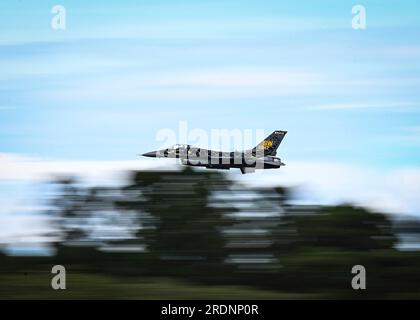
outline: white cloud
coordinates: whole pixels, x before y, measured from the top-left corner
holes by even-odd
[[[384,170],[360,167],[346,164],[303,161],[289,161],[286,167],[276,170],[270,170],[258,171],[253,174],[241,175],[238,170],[232,169],[228,174],[230,178],[244,184],[269,187],[278,185],[296,187],[300,198],[296,201],[313,204],[334,204],[349,202],[383,212],[399,214],[407,214],[420,215],[420,167],[404,168]],[[0,154],[0,181],[2,188],[18,183],[31,183],[50,179],[54,175],[71,174],[79,177],[89,184],[110,185],[120,185],[125,177],[120,174],[129,170],[146,170],[150,169],[167,170],[176,170],[180,168],[175,159],[152,159],[133,161],[80,161],[40,159],[14,154]],[[6,192],[7,199],[2,199],[3,205],[0,209],[0,243],[42,243],[50,239],[43,238],[42,234],[51,227],[45,219],[35,214],[42,208],[30,199],[30,195]]]
[[[420,85],[420,80],[416,78],[390,78],[366,76],[359,80],[355,75],[342,75],[328,70],[318,71],[299,68],[253,68],[245,67],[227,68],[220,67],[209,69],[205,68],[181,70],[174,69],[163,72],[138,72],[134,73],[101,75],[100,77],[92,76],[76,80],[70,78],[69,83],[40,93],[41,97],[56,101],[88,102],[113,102],[117,103],[156,100],[190,100],[231,98],[276,97],[295,96],[343,94],[352,94],[355,90],[363,92],[369,88],[382,91],[388,88],[413,88]],[[385,108],[398,110],[402,108],[419,108],[416,104],[398,102],[397,104],[385,103],[334,104],[311,107],[315,109]]]
[[[404,128],[405,131],[414,135],[419,136],[420,136],[420,126],[408,126]]]
[[[50,90],[45,93],[46,97],[55,100],[80,100],[84,102],[89,101],[125,101],[152,100],[203,99],[280,96],[316,93],[320,87],[325,85],[326,78],[321,74],[298,70],[287,70],[240,68],[220,68],[209,70],[180,71],[174,70],[170,72],[134,75],[113,76],[81,80],[76,83],[72,83],[65,89]]]
[[[43,242],[49,238],[41,235],[51,232],[51,227],[48,222],[49,222],[50,218],[33,214],[33,208],[32,208],[25,214],[4,214],[0,215],[0,224],[1,228],[0,239],[0,244],[12,242],[19,243],[24,243]]]
[[[402,133],[399,137],[402,141],[408,142],[414,144],[420,144],[420,126],[408,126],[403,128]]]
[[[172,86],[180,85],[183,86],[210,86],[243,87],[278,86],[302,86],[313,85],[319,80],[319,76],[315,74],[307,72],[288,70],[275,70],[253,69],[226,69],[224,70],[204,70],[192,72],[185,72],[181,74],[165,74],[156,78],[152,78],[147,81],[147,85]]]
[[[169,162],[165,159],[144,160],[139,157],[139,161],[135,160],[122,161],[118,160],[112,161],[92,161],[88,160],[82,161],[42,159],[13,154],[3,154],[0,154],[0,181],[18,181],[25,182],[47,180],[55,176],[72,175],[80,176],[88,182],[97,183],[119,183],[121,180],[121,174],[129,170],[167,169],[172,170],[176,169],[176,163]]]
[[[235,179],[239,182],[252,185],[269,186],[279,185],[297,187],[301,192],[303,199],[326,204],[350,202],[391,213],[420,214],[420,167],[412,167],[392,169],[381,169],[362,167],[346,164],[304,161],[288,161],[287,166],[278,170],[258,171],[253,174],[241,175],[238,170],[231,169],[230,178]],[[132,161],[82,161],[38,159],[10,154],[0,154],[0,181],[20,181],[25,182],[47,180],[55,175],[72,174],[82,177],[87,183],[108,184],[120,184],[124,176],[120,175],[128,170],[148,170],[153,169],[168,170],[175,170],[180,168],[177,161],[172,159],[156,159]]]
[[[245,183],[261,185],[281,185],[297,187],[302,190],[302,197],[311,197],[313,201],[325,204],[336,204],[344,202],[349,202],[390,213],[403,214],[420,214],[420,171],[420,167],[389,169],[379,169],[355,166],[346,164],[319,162],[289,161],[286,167],[268,172],[257,172],[254,176],[248,175],[243,179]]]
[[[417,59],[419,57],[420,53],[420,46],[414,45],[408,45],[404,46],[396,46],[381,48],[378,49],[382,51],[382,53],[389,54],[392,56],[390,57],[396,57],[402,59],[407,59],[413,58]]]
[[[387,102],[383,103],[377,103],[347,103],[331,104],[311,106],[307,109],[314,110],[340,110],[363,109],[386,109],[390,111],[405,111],[420,110],[420,105],[417,103],[403,103],[399,102],[391,103]]]

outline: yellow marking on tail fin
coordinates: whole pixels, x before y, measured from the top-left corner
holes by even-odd
[[[273,141],[268,140],[264,140],[263,144],[264,150],[266,150],[272,147],[273,145]]]

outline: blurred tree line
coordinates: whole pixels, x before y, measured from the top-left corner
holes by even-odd
[[[420,251],[398,250],[402,239],[419,240],[420,224],[416,221],[391,220],[387,215],[351,205],[325,206],[293,205],[293,190],[286,188],[261,188],[242,186],[227,179],[225,174],[215,171],[197,171],[187,168],[182,171],[163,172],[159,171],[132,172],[128,183],[122,187],[101,187],[87,188],[73,179],[63,179],[55,182],[57,190],[47,214],[53,231],[49,235],[55,254],[48,257],[13,257],[0,254],[0,269],[5,273],[31,268],[43,268],[47,265],[62,264],[71,271],[122,277],[172,277],[206,285],[240,285],[282,292],[299,293],[345,298],[419,297],[420,263]],[[364,265],[367,273],[367,290],[353,290],[351,286],[351,270],[354,265]]]

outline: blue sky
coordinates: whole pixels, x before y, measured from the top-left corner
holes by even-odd
[[[418,10],[420,5],[413,1],[363,1],[367,11],[367,30],[352,30],[351,25],[353,1],[302,1],[283,3],[276,1],[109,1],[61,1],[67,11],[67,29],[63,31],[53,30],[50,26],[54,1],[22,1],[1,3],[0,36],[0,146],[2,152],[66,159],[132,159],[138,151],[152,149],[156,143],[154,139],[157,130],[165,127],[177,129],[179,120],[187,120],[190,127],[240,129],[246,128],[285,129],[290,132],[283,150],[289,159],[333,160],[385,167],[419,164],[420,44]],[[242,84],[237,78],[250,78],[249,83]],[[220,86],[211,81],[208,77],[222,80]]]
[[[154,138],[158,130],[164,128],[178,129],[178,121],[188,121],[189,128],[214,129],[283,129],[289,132],[281,148],[281,156],[287,164],[306,162],[359,166],[367,170],[418,170],[420,165],[420,25],[418,1],[295,1],[173,1],[22,1],[0,2],[0,154],[11,156],[67,161],[105,161],[138,160],[136,154],[155,149],[158,143]],[[353,30],[351,9],[354,4],[363,4],[367,12],[367,30]],[[53,30],[50,26],[52,17],[51,8],[58,3],[66,8],[66,30]]]

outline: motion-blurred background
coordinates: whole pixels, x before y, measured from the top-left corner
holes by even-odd
[[[354,1],[274,1],[164,0],[80,1],[1,1],[0,6],[0,298],[217,298],[371,298],[418,298],[420,191],[420,36],[419,2],[415,1],[365,0],[359,3],[365,9],[366,28],[354,29]],[[180,124],[187,124],[189,132],[219,130],[285,130],[289,131],[278,152],[287,167],[243,176],[236,171],[224,172],[186,169],[170,161],[142,159],[136,155],[162,147],[156,133],[166,129],[176,133],[176,143],[197,143],[183,140],[178,133]],[[57,263],[67,267],[67,291],[51,290],[51,267]],[[367,291],[351,289],[351,267],[362,264],[367,270]],[[235,142],[230,151],[256,145]],[[211,148],[220,149],[217,140]]]
[[[23,252],[4,251],[0,256],[0,297],[7,298],[110,298],[169,299],[254,298],[418,298],[420,252],[405,249],[418,249],[420,242],[420,224],[418,220],[402,219],[348,204],[327,206],[293,204],[293,189],[278,187],[247,187],[229,180],[225,173],[186,170],[180,171],[130,172],[128,182],[120,187],[85,187],[72,178],[51,181],[48,210],[41,214],[48,229],[38,234],[44,246],[31,254],[28,247]],[[67,289],[60,292],[51,289],[51,267],[57,264],[65,266],[67,273]],[[363,265],[367,271],[367,291],[353,290],[351,269],[355,265]]]

